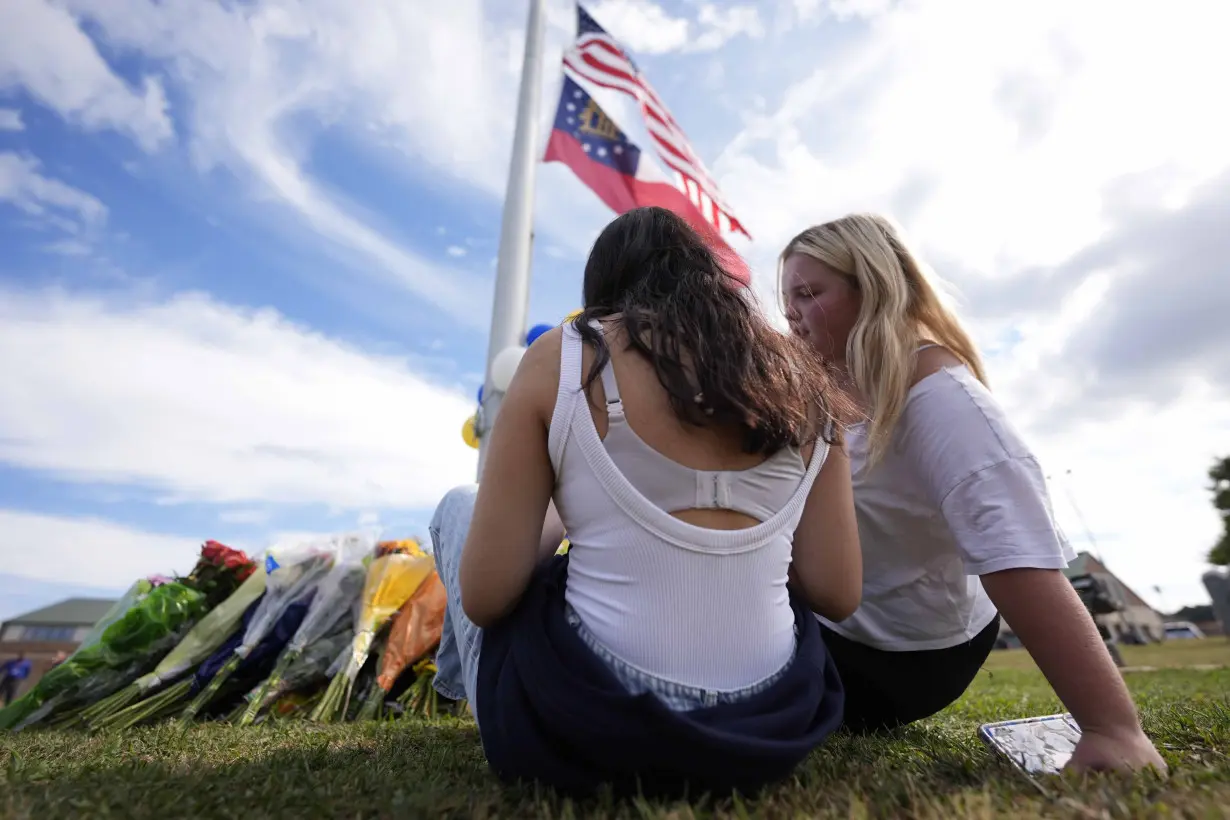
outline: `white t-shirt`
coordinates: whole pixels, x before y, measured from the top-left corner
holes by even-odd
[[[867,472],[868,443],[864,424],[847,429],[846,439],[853,473],[854,496],[864,567],[863,597],[858,611],[839,624],[820,619],[835,632],[860,643],[890,651],[943,649],[969,641],[992,622],[997,612],[978,579],[980,575],[1013,568],[1063,569],[1076,556],[1055,523],[1046,483],[1038,462],[989,392],[963,365],[940,370],[919,381],[911,390],[889,448],[880,463]]]

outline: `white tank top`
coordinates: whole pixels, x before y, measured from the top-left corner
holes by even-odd
[[[748,471],[695,471],[673,462],[643,443],[626,422],[610,363],[603,375],[611,424],[605,444],[594,424],[582,385],[582,341],[570,324],[564,326],[559,389],[549,432],[549,449],[556,476],[554,500],[571,542],[566,599],[598,641],[621,660],[653,676],[684,685],[718,691],[731,691],[751,686],[780,670],[794,654],[794,619],[786,587],[794,533],[812,483],[827,455],[828,445],[818,440],[810,463],[805,468],[796,450],[783,451]],[[699,528],[671,516],[668,512],[700,507],[735,509],[762,519],[758,526],[730,531]]]

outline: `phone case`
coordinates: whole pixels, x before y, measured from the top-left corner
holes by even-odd
[[[1070,759],[1081,736],[1079,727],[1068,713],[987,724],[980,727],[979,734],[987,744],[1005,756],[1023,771],[1031,775],[1059,773]]]

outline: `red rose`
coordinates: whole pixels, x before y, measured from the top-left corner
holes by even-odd
[[[238,581],[242,582],[254,571],[255,565],[243,551],[231,548],[217,541],[209,540],[203,546],[201,552],[201,559],[216,567],[233,570]]]
[[[201,557],[210,563],[221,566],[224,562],[223,557],[231,549],[216,541],[210,540],[203,545],[201,552]]]

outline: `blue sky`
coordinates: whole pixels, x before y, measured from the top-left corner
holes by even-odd
[[[482,373],[526,10],[522,0],[456,0],[424,14],[394,0],[357,4],[280,0],[220,4],[201,0],[8,0],[0,10],[0,512],[0,619],[69,594],[119,592],[137,575],[187,569],[200,542],[210,537],[258,551],[275,539],[378,522],[391,534],[423,534],[434,502],[451,486],[473,478],[476,458],[459,437]],[[670,0],[596,0],[587,8],[635,54],[756,240],[737,244],[755,268],[757,291],[772,310],[773,260],[782,243],[805,225],[858,208],[893,214],[964,299],[963,311],[990,356],[994,386],[1064,488],[1055,507],[1079,549],[1086,539],[1067,497],[1075,497],[1109,563],[1160,606],[1202,599],[1200,557],[1218,530],[1202,488],[1208,459],[1230,449],[1223,370],[1189,350],[1174,353],[1182,384],[1116,377],[1124,362],[1088,359],[1072,339],[1113,338],[1110,306],[1143,274],[1125,263],[1081,262],[1143,220],[1178,220],[1222,179],[1228,125],[1206,109],[1227,58],[1191,40],[1217,30],[1214,10],[1179,2],[1171,24],[1116,11],[1117,31],[1106,31],[1107,4],[1007,3],[996,12],[959,0],[779,0],[754,4]],[[539,166],[529,323],[557,321],[577,306],[586,248],[611,215],[565,168]],[[561,51],[573,35],[572,3],[549,0],[548,51],[541,83],[543,124],[555,109]],[[597,96],[633,139],[649,146],[627,101]],[[1122,442],[1147,440],[1157,423],[1177,432],[1162,453],[1127,451]],[[1132,45],[1146,35],[1166,57],[1144,67]],[[1165,540],[1169,558],[1159,567],[1155,545]]]

